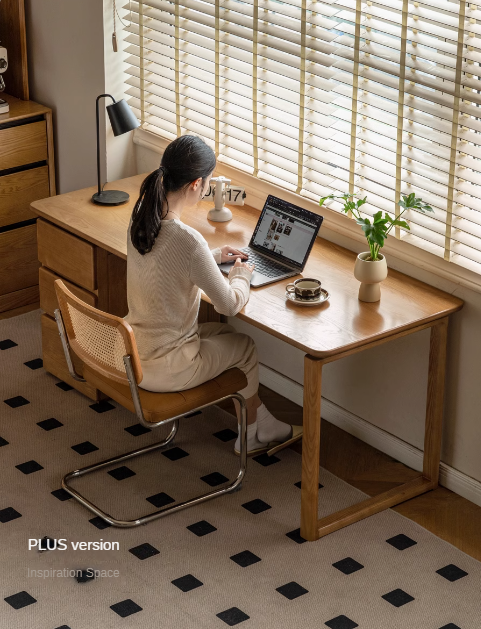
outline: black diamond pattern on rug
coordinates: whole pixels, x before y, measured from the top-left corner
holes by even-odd
[[[132,600],[131,599],[127,599],[110,606],[113,611],[121,617],[124,618],[136,613],[142,611],[142,607],[141,607]]]
[[[62,426],[64,425],[61,422],[56,419],[53,417],[39,422],[37,422],[37,425],[46,431],[49,431]]]
[[[343,573],[347,575],[351,574],[365,567],[355,560],[350,557],[348,557],[331,565]]]
[[[174,461],[178,460],[187,456],[189,456],[189,453],[178,447],[174,447],[162,452],[162,455],[169,459],[169,460]]]
[[[201,477],[201,480],[208,484],[210,487],[218,486],[230,480],[222,474],[218,472],[214,472],[207,475]]]
[[[252,460],[265,467],[272,465],[281,461],[281,459],[280,459],[274,455],[270,456],[265,453],[252,457]]]
[[[301,489],[302,485],[302,482],[300,481],[297,482],[293,484],[300,489]],[[318,483],[318,489],[323,488],[323,485],[320,483]]]
[[[62,381],[59,382],[55,385],[60,389],[64,391],[69,391],[73,390],[73,387],[70,385]]]
[[[96,412],[100,414],[101,413],[107,412],[115,409],[115,406],[109,402],[104,400],[103,400],[96,403],[89,405],[90,408]]]
[[[10,596],[9,596],[4,599],[10,606],[17,610],[37,602],[38,601],[25,591],[22,591]]]
[[[159,626],[182,628],[236,626],[263,629],[274,627],[349,629],[415,629],[422,626],[431,629],[478,629],[476,618],[481,616],[481,601],[476,590],[481,564],[390,509],[312,544],[302,538],[298,527],[301,492],[301,460],[298,452],[287,448],[271,458],[264,454],[248,460],[248,474],[240,490],[181,511],[149,525],[120,530],[88,511],[61,487],[60,479],[67,471],[106,458],[108,446],[120,452],[134,449],[131,442],[140,436],[140,447],[154,442],[158,434],[115,401],[95,403],[80,392],[75,381],[63,382],[45,370],[41,356],[41,311],[36,312],[35,334],[22,330],[24,317],[11,319],[19,329],[9,330],[10,321],[0,321],[0,339],[7,341],[0,352],[0,373],[8,374],[0,401],[0,454],[4,464],[0,474],[4,481],[0,495],[0,540],[7,539],[0,562],[7,572],[8,585],[0,598],[0,629],[78,629],[79,618],[88,628],[128,626],[149,629]],[[237,418],[215,406],[200,413],[188,413],[173,442],[152,456],[117,462],[78,481],[78,488],[108,511],[124,519],[177,504],[191,496],[225,487],[237,474],[239,460],[232,451],[237,434]],[[10,565],[28,565],[28,554],[42,568],[68,554],[54,551],[30,553],[14,540],[37,536],[45,547],[46,535],[56,538],[122,540],[120,552],[114,552],[104,566],[95,555],[79,554],[65,565],[87,572],[87,567],[120,569],[119,579],[92,579],[80,584],[73,578],[40,582],[8,569]],[[320,467],[318,480],[321,514],[335,501],[341,507],[362,501],[362,493]],[[66,536],[52,522],[70,526]],[[384,601],[374,582],[384,583]],[[97,528],[87,537],[88,523]],[[329,587],[334,587],[336,596],[329,596]]]
[[[100,530],[103,530],[112,526],[112,525],[99,516],[97,516],[89,520],[90,523]]]
[[[85,442],[80,443],[70,447],[79,454],[81,455],[85,455],[90,453],[99,449],[98,447],[93,444],[89,441],[85,441]]]
[[[217,438],[223,442],[227,442],[233,440],[237,438],[237,433],[230,429],[225,429],[218,431],[215,433],[213,433],[213,436]]]
[[[258,514],[264,512],[272,507],[261,499],[255,499],[245,503],[241,506],[253,514]]]
[[[36,370],[43,367],[43,361],[41,358],[37,358],[26,362],[24,364],[32,370]]]
[[[123,429],[130,434],[135,437],[151,432],[151,429],[148,428],[139,423],[125,428]]]
[[[158,493],[145,499],[159,509],[167,505],[175,502],[175,499],[163,492]]]
[[[1,510],[0,511],[0,523],[6,523],[16,519],[22,517],[22,515],[12,507],[8,507]]]
[[[5,403],[12,408],[17,408],[31,403],[28,400],[22,396],[16,396],[11,398],[4,400]]]
[[[237,607],[233,607],[215,615],[220,619],[229,626],[234,626],[251,618]]]
[[[184,576],[176,579],[170,582],[178,588],[183,592],[188,592],[199,587],[203,585],[203,583],[191,574],[188,574]]]
[[[40,470],[45,469],[39,463],[33,460],[14,466],[18,469],[24,474],[30,474]]]
[[[51,492],[51,494],[59,500],[61,501],[65,501],[70,499],[73,497],[67,491],[62,488],[61,488]]]
[[[396,589],[382,596],[383,600],[384,599],[392,605],[396,607],[400,607],[414,600],[414,598],[405,592],[401,589]]]
[[[16,343],[10,339],[5,339],[1,341],[0,342],[0,350],[5,350],[18,346],[17,343]]]
[[[196,535],[196,536],[201,537],[217,530],[217,528],[208,522],[203,520],[187,526],[186,528]]]
[[[450,564],[436,571],[437,574],[439,574],[446,579],[451,582],[456,581],[468,575],[468,573],[453,564]]]
[[[418,543],[407,536],[403,534],[399,534],[385,541],[395,548],[399,550],[404,550],[413,546]]]
[[[295,599],[309,592],[303,587],[296,582],[292,581],[275,589],[277,591],[289,600]]]
[[[262,560],[258,556],[251,552],[247,550],[245,550],[230,557],[235,563],[242,567],[247,567]]]
[[[160,554],[160,551],[148,543],[145,543],[129,549],[129,552],[139,559],[144,560],[153,556]]]
[[[354,629],[360,626],[345,615],[340,615],[326,622],[325,625],[332,629]]]
[[[108,474],[117,480],[120,481],[125,479],[136,475],[136,473],[132,470],[126,466],[122,466],[109,471]]]
[[[286,536],[298,544],[301,544],[307,542],[307,540],[303,538],[300,534],[300,528],[298,528],[294,530],[287,533],[286,532]]]

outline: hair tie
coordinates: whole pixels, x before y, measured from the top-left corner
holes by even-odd
[[[161,165],[159,167],[159,171],[161,171],[164,177],[167,173],[167,168],[165,166]]]

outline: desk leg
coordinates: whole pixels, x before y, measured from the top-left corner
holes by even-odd
[[[301,492],[301,519],[300,534],[305,540],[313,541],[319,539],[318,525],[319,467],[320,463],[321,391],[321,382],[323,361],[306,355],[304,361],[304,383],[302,461]]]
[[[440,458],[441,453],[444,399],[447,341],[448,318],[446,317],[431,328],[427,398],[423,468],[423,477],[431,481],[434,488],[438,487]]]
[[[304,432],[302,450],[301,521],[300,535],[306,540],[313,541],[362,519],[434,489],[438,486],[442,435],[447,339],[448,316],[431,325],[425,433],[423,471],[419,476],[397,487],[332,514],[318,520],[318,485],[320,454],[320,428],[321,382],[322,366],[330,360],[315,359],[309,356],[305,356],[304,402]]]

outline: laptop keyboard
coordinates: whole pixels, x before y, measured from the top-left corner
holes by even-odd
[[[264,257],[248,247],[239,250],[249,255],[248,259],[243,261],[251,264],[255,264],[255,271],[257,271],[268,277],[274,277],[292,272],[290,268],[275,262],[266,257]]]

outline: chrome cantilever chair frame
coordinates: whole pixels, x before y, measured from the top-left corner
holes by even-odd
[[[133,370],[130,355],[125,355],[123,359],[129,384],[136,415],[142,426],[153,428],[173,422],[171,431],[166,439],[147,446],[68,473],[62,478],[61,487],[89,510],[113,526],[126,528],[138,526],[180,510],[200,503],[226,493],[240,490],[243,478],[246,472],[247,456],[247,415],[245,399],[240,393],[234,393],[188,411],[192,413],[228,399],[235,399],[240,403],[241,415],[240,468],[236,480],[228,486],[196,497],[167,508],[153,512],[133,520],[120,520],[113,517],[95,505],[68,484],[69,480],[79,477],[116,463],[171,445],[178,429],[179,421],[184,415],[177,416],[154,423],[145,420],[141,404],[138,387]],[[75,371],[70,351],[69,343],[60,309],[56,309],[54,313],[70,375],[74,379],[81,382],[87,381]]]

